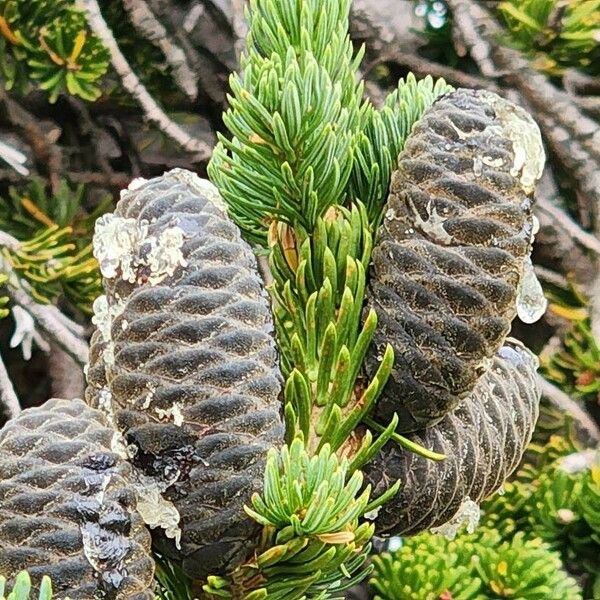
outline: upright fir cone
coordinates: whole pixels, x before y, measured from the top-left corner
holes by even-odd
[[[281,382],[269,302],[258,273],[253,252],[227,214],[216,188],[188,171],[174,170],[157,179],[135,181],[123,192],[114,214],[103,217],[96,225],[95,253],[100,262],[106,295],[96,300],[94,321],[98,327],[93,337],[86,398],[92,405],[105,407],[124,437],[145,489],[155,499],[143,505],[142,514],[155,533],[155,541],[163,553],[181,560],[185,572],[195,579],[232,569],[251,553],[261,528],[242,511],[253,493],[261,490],[267,450],[282,443],[284,432],[280,411]]]
[[[435,426],[408,435],[412,441],[447,457],[441,461],[434,461],[404,450],[396,443],[387,444],[371,463],[365,467],[366,481],[373,486],[373,496],[378,496],[399,478],[403,482],[399,493],[380,509],[376,524],[379,532],[408,535],[445,524],[456,517],[456,525],[469,516],[463,509],[471,507],[479,515],[479,508],[474,506],[501,487],[503,483],[516,468],[531,437],[538,417],[540,394],[536,381],[537,358],[515,340],[509,340],[494,358],[491,367],[478,382],[474,391]],[[463,505],[462,514],[457,514]]]
[[[55,598],[125,600],[153,600],[154,561],[150,555],[150,535],[137,509],[131,466],[120,456],[116,433],[108,425],[105,415],[79,400],[60,400],[54,399],[37,408],[28,409],[8,422],[0,432],[0,573],[10,581],[22,570],[28,570],[36,591],[44,574],[51,578]]]
[[[531,211],[533,189],[543,170],[544,152],[538,127],[524,110],[490,92],[459,89],[438,99],[417,123],[400,157],[373,257],[367,303],[376,310],[380,322],[366,367],[373,374],[384,346],[389,342],[395,349],[395,367],[374,412],[377,417],[388,420],[395,411],[400,419],[400,428],[416,442],[446,455],[445,461],[434,462],[409,453],[390,443],[363,469],[376,494],[398,479],[403,482],[399,494],[380,510],[376,524],[381,532],[409,534],[457,520],[460,506],[468,508],[500,487],[517,465],[532,434],[537,417],[540,393],[536,381],[537,360],[525,349],[505,340],[514,316],[532,323],[543,314],[546,304],[529,259],[535,226]]]
[[[387,342],[394,347],[396,359],[391,378],[377,406],[377,416],[388,420],[395,411],[400,419],[398,431],[414,431],[437,423],[472,391],[506,338],[517,309],[519,290],[531,282],[530,255],[534,224],[531,208],[534,185],[543,170],[544,154],[539,129],[525,110],[489,92],[460,89],[437,100],[416,125],[401,154],[373,254],[367,304],[377,312],[379,324],[367,363],[369,372],[373,374]]]

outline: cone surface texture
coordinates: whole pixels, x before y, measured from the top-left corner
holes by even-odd
[[[28,569],[36,588],[45,574],[51,577],[55,599],[88,600],[103,599],[126,600],[154,600],[153,585],[154,562],[150,555],[151,537],[136,507],[136,496],[131,479],[131,466],[112,450],[115,434],[100,411],[90,408],[81,400],[58,400],[54,399],[37,408],[27,409],[0,430],[0,574],[11,580],[21,570]]]
[[[532,435],[538,415],[540,394],[536,381],[537,358],[518,343],[509,341],[494,358],[492,366],[479,381],[474,391],[437,425],[409,436],[411,440],[431,450],[446,455],[446,460],[432,461],[405,450],[393,442],[388,443],[374,460],[364,468],[366,481],[372,485],[375,498],[384,492],[390,484],[399,479],[403,482],[399,493],[380,509],[376,523],[380,532],[407,535],[442,525],[454,517],[463,502],[468,499],[477,503],[500,488],[503,483],[516,468]]]
[[[157,179],[136,181],[123,192],[115,212],[96,226],[95,251],[102,269],[106,294],[95,306],[97,330],[93,337],[86,398],[93,405],[105,405],[132,454],[132,461],[144,476],[146,484],[159,492],[157,514],[147,515],[160,550],[181,560],[185,571],[194,578],[229,570],[250,556],[260,529],[243,511],[253,492],[261,490],[266,452],[282,443],[284,431],[280,411],[281,382],[269,303],[259,276],[253,252],[227,214],[215,187],[188,172],[176,169]],[[120,252],[115,252],[109,240],[121,235]]]
[[[377,406],[376,415],[386,421],[396,412],[400,420],[398,431],[414,431],[436,424],[471,393],[504,342],[516,313],[517,293],[529,260],[533,228],[531,207],[533,187],[543,168],[544,154],[538,127],[524,110],[486,91],[458,90],[438,99],[416,124],[400,156],[373,254],[367,306],[374,308],[380,318],[366,369],[372,376],[387,344],[393,345],[396,357],[393,373]]]

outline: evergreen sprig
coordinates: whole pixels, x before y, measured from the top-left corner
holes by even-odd
[[[193,583],[176,563],[160,555],[155,553],[154,556],[156,568],[155,573],[157,600],[194,600],[196,595],[193,592]]]
[[[451,598],[455,600],[489,600],[511,598],[522,600],[582,600],[580,587],[563,569],[559,556],[539,539],[526,539],[522,533],[518,533],[509,541],[503,542],[496,531],[481,527],[475,534],[462,534],[452,541],[437,535],[426,533],[405,540],[400,550],[374,557],[375,568],[371,582],[377,600],[427,600],[435,598]]]
[[[230,580],[217,577],[210,577],[204,591],[216,597],[235,598],[231,585],[232,580],[237,594],[246,600],[268,599],[273,600],[320,600],[344,598],[344,591],[368,575],[370,569],[365,564],[375,526],[362,519],[387,499],[379,497],[375,503],[369,503],[370,487],[363,488],[363,476],[358,470],[352,473],[348,459],[339,459],[328,445],[324,445],[318,454],[311,455],[300,436],[279,451],[271,449],[267,461],[264,492],[253,496],[252,507],[245,508],[249,515],[264,526],[262,543],[254,558],[233,572]]]
[[[592,333],[589,319],[587,317],[580,320],[574,321],[571,328],[567,331],[562,340],[560,349],[553,355],[544,359],[542,367],[546,376],[557,383],[563,389],[584,400],[597,401],[600,391],[600,345]]]
[[[324,4],[318,0],[295,1],[253,0],[248,11],[249,33],[246,52],[241,61],[243,74],[231,76],[230,108],[222,119],[234,138],[220,136],[208,172],[229,204],[231,213],[250,240],[265,245],[268,226],[272,220],[299,223],[311,232],[317,220],[330,206],[342,203],[352,168],[355,137],[359,127],[362,102],[362,86],[354,81],[360,55],[352,59],[353,48],[348,35],[348,17],[351,0],[338,0]]]
[[[43,304],[48,303],[63,295],[90,315],[92,304],[102,291],[97,262],[93,256],[90,243],[78,251],[77,245],[71,242],[73,231],[71,227],[59,228],[55,225],[48,228],[32,239],[22,243],[19,249],[14,251],[4,248],[2,252],[5,261],[4,266],[11,270],[35,301]]]
[[[264,539],[259,557],[228,578],[209,578],[208,590],[215,595],[237,593],[244,598],[335,598],[353,578],[349,574],[362,572],[372,527],[361,518],[367,509],[359,484],[361,467],[387,441],[395,436],[396,419],[377,430],[377,438],[363,425],[391,371],[394,356],[390,346],[382,355],[380,368],[369,382],[362,374],[363,361],[377,325],[376,313],[363,314],[365,288],[374,232],[381,215],[396,157],[413,125],[436,96],[449,89],[443,82],[434,85],[431,79],[418,83],[411,75],[377,112],[363,96],[363,86],[356,76],[362,52],[355,55],[348,34],[349,0],[324,3],[319,0],[251,0],[248,11],[249,33],[240,75],[231,75],[230,109],[223,117],[232,139],[221,135],[208,170],[228,206],[230,213],[247,239],[268,249],[273,282],[270,286],[283,374],[286,378],[284,406],[288,446],[270,456],[263,497],[256,498],[249,514],[263,526]],[[336,494],[343,494],[343,505],[351,507],[353,544],[361,538],[360,550],[340,543],[350,532],[329,531],[323,539],[302,528],[305,518],[319,514],[326,531],[338,516]],[[278,475],[291,483],[287,506],[271,493]],[[320,491],[308,485],[320,464],[325,471]],[[398,483],[377,501],[383,502],[398,490]],[[349,457],[342,468],[338,456]],[[279,469],[288,464],[289,476]],[[246,596],[247,581],[254,582]]]
[[[349,0],[336,0],[327,4],[316,0],[296,1],[255,0],[250,3],[248,49],[241,62],[244,74],[232,74],[230,108],[224,115],[224,122],[233,136],[230,140],[221,134],[209,168],[209,174],[228,203],[232,215],[248,239],[265,246],[269,224],[278,220],[311,231],[329,207],[345,204],[348,200],[359,200],[366,204],[372,222],[376,220],[386,195],[392,168],[401,147],[413,124],[436,96],[450,89],[442,80],[434,86],[430,79],[418,84],[412,76],[389,98],[381,111],[375,110],[368,100],[363,99],[363,85],[355,79],[362,52],[354,56],[348,33]]]
[[[26,571],[22,571],[16,576],[14,585],[10,591],[6,589],[6,579],[0,575],[0,600],[52,600],[53,596],[50,578],[46,576],[42,578],[40,586],[39,593],[35,595],[32,590],[31,580],[29,575]]]
[[[588,591],[595,596],[600,592],[600,569],[597,558],[600,551],[600,521],[598,517],[600,505],[600,457],[596,456],[596,464],[590,467],[588,455],[579,451],[574,452],[572,444],[567,440],[553,437],[545,449],[536,453],[528,453],[528,462],[521,468],[514,481],[505,484],[503,495],[497,494],[482,504],[483,521],[487,527],[496,529],[504,539],[511,539],[519,531],[528,538],[542,540],[552,549],[560,553],[562,560],[568,569],[579,574],[588,574],[589,580]],[[580,464],[579,468],[564,468],[567,463]]]
[[[372,339],[377,322],[376,314],[372,310],[361,325],[366,273],[372,246],[372,238],[365,208],[358,203],[349,210],[342,207],[331,208],[325,216],[317,220],[312,236],[300,226],[293,229],[284,224],[272,227],[270,234],[271,255],[270,262],[275,281],[271,288],[276,304],[275,312],[283,369],[287,379],[285,394],[285,411],[288,436],[292,439],[299,430],[308,445],[318,449],[326,442],[336,451],[343,445],[374,404],[389,375],[393,360],[393,350],[388,346],[379,369],[371,382],[360,381],[360,371],[366,351]]]
[[[73,0],[0,0],[0,66],[8,89],[15,87],[23,93],[27,90],[29,78],[38,81],[39,87],[47,92],[50,102],[55,102],[61,93],[66,92],[89,101],[95,100],[100,94],[99,82],[109,67],[109,53],[89,28],[83,13],[77,9]]]
[[[397,158],[413,126],[437,97],[454,89],[442,79],[435,81],[429,76],[419,81],[410,73],[405,80],[401,79],[396,89],[386,99],[382,108],[378,110],[369,104],[361,113],[362,120],[354,151],[354,164],[348,187],[348,195],[351,200],[363,202],[366,206],[370,221],[374,230],[379,223],[387,196],[391,175],[396,166]]]
[[[498,9],[510,31],[510,35],[506,41],[534,58],[534,63],[537,68],[553,75],[561,74],[565,68],[574,67],[593,73],[600,73],[600,46],[598,36],[600,29],[600,0],[505,0],[499,3]]]
[[[18,250],[1,249],[1,253],[4,260],[4,265],[34,299],[41,303],[50,303],[63,296],[86,313],[91,314],[92,301],[102,293],[100,274],[97,263],[92,254],[91,243],[94,220],[107,209],[113,200],[108,195],[90,215],[83,210],[84,192],[83,185],[72,190],[65,181],[61,182],[56,194],[47,194],[44,182],[40,179],[34,179],[23,189],[10,188],[8,196],[0,204],[0,228],[22,242]]]

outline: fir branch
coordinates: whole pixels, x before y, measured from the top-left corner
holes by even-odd
[[[55,102],[60,94],[64,92],[92,101],[101,94],[97,84],[108,68],[108,54],[96,36],[90,34],[84,15],[73,6],[72,0],[9,0],[0,6],[0,30],[1,34],[0,67],[8,89],[16,88],[23,94],[28,90],[30,79],[37,80],[40,88],[47,91],[50,103]]]
[[[225,113],[224,122],[234,137],[231,141],[221,135],[208,171],[229,205],[231,214],[249,239],[265,245],[268,226],[273,219],[293,224],[297,222],[309,231],[330,206],[343,203],[346,187],[352,167],[353,147],[362,103],[362,86],[356,83],[355,78],[359,56],[353,59],[353,49],[347,33],[350,0],[339,0],[326,4],[313,0],[299,4],[293,1],[255,0],[250,4],[247,49],[241,60],[243,75],[231,75],[230,110]]]
[[[564,413],[575,419],[580,428],[585,431],[591,442],[600,442],[600,430],[594,421],[586,411],[566,393],[540,375],[538,379],[542,394],[545,397],[557,408]]]
[[[92,229],[95,218],[105,211],[112,199],[107,195],[90,215],[83,213],[84,188],[80,185],[73,191],[63,180],[59,184],[54,195],[47,194],[45,183],[40,178],[33,178],[26,187],[21,189],[9,188],[9,194],[0,206],[0,227],[21,240],[17,247],[6,248],[2,253],[4,262],[17,277],[27,283],[27,291],[39,303],[53,302],[63,295],[89,315],[94,300],[102,291],[99,269],[91,250]]]
[[[366,451],[372,440],[354,432],[373,407],[389,375],[393,361],[393,351],[387,348],[378,371],[371,381],[363,380],[360,369],[377,324],[376,314],[372,312],[363,320],[362,310],[364,298],[366,268],[369,262],[372,243],[368,217],[364,206],[357,204],[349,210],[342,207],[330,208],[324,218],[318,218],[312,235],[298,225],[294,230],[285,224],[273,225],[269,235],[271,249],[270,266],[275,280],[270,289],[275,301],[274,310],[284,373],[287,377],[285,392],[285,410],[288,438],[292,440],[299,431],[308,447],[318,451],[326,442],[336,451],[350,445],[360,455]],[[389,429],[384,428],[383,438],[388,440],[396,426]],[[361,441],[367,443],[359,452]],[[356,465],[363,460],[357,455]]]
[[[7,292],[12,302],[20,306],[32,316],[40,330],[48,339],[53,341],[69,354],[83,368],[88,362],[89,349],[87,342],[80,336],[74,333],[78,328],[77,324],[67,325],[64,321],[68,320],[54,305],[42,305],[34,302],[26,292],[20,289],[8,285]]]
[[[570,238],[583,247],[596,255],[600,255],[600,240],[594,235],[586,231],[563,210],[550,199],[541,195],[536,195],[536,209],[546,214],[553,222],[557,228],[563,229]]]
[[[88,361],[89,347],[83,338],[81,326],[73,323],[53,305],[44,305],[36,303],[24,290],[21,283],[16,275],[4,262],[3,268],[8,270],[8,280],[6,284],[6,293],[12,303],[18,305],[30,314],[40,329],[48,339],[54,341],[83,367]],[[16,252],[20,251],[22,244],[14,237],[4,232],[0,232],[0,244]]]
[[[124,0],[123,5],[128,14],[132,24],[142,37],[147,39],[161,50],[167,63],[171,67],[174,81],[183,92],[192,100],[196,99],[198,92],[198,77],[188,62],[186,55],[182,49],[169,35],[165,27],[156,17],[146,2],[139,0]]]
[[[406,540],[400,549],[390,554],[374,557],[375,570],[371,582],[375,592],[375,600],[396,600],[400,598],[452,598],[464,600],[482,600],[486,598],[513,598],[521,600],[534,600],[540,598],[567,600],[582,600],[581,590],[574,579],[564,571],[559,556],[539,540],[529,540],[520,532],[512,540],[503,542],[497,532],[483,528],[473,535],[461,534],[454,541],[427,532]]]
[[[425,110],[431,106],[435,98],[454,89],[441,79],[434,83],[430,75],[418,82],[411,73],[405,81],[401,79],[396,90],[387,97],[381,110],[377,110],[370,105],[363,111],[362,133],[358,137],[352,174],[349,183],[349,196],[366,204],[370,219],[375,230],[382,216],[381,212],[387,198],[389,183],[397,162],[397,158],[413,126],[420,118]]]
[[[562,2],[558,0],[504,0],[499,3],[498,9],[510,33],[504,41],[532,57],[534,66],[538,69],[553,75],[561,74],[567,67],[574,67],[593,73],[600,73],[600,47],[598,43],[598,32],[600,28],[600,0],[581,0],[577,2]]]
[[[252,507],[246,507],[247,513],[265,528],[262,542],[254,559],[241,566],[231,577],[234,587],[224,578],[210,577],[204,590],[212,596],[228,598],[236,597],[233,590],[247,600],[266,598],[270,600],[322,600],[343,598],[346,590],[367,576],[370,570],[365,563],[374,529],[373,525],[359,521],[379,504],[369,503],[370,487],[362,490],[362,474],[357,471],[351,475],[349,462],[345,459],[339,460],[326,444],[317,455],[310,456],[301,437],[279,451],[271,450],[267,459],[264,493],[252,496]]]
[[[185,150],[195,154],[199,161],[208,159],[211,154],[211,149],[207,144],[191,135],[173,121],[168,116],[149,93],[132,69],[121,51],[111,31],[101,13],[97,0],[77,0],[78,4],[87,12],[89,25],[108,50],[110,54],[112,66],[120,77],[123,86],[138,102],[142,108],[147,119],[158,127],[160,131],[177,143]]]

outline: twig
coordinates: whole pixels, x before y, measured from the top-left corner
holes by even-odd
[[[474,2],[462,0],[446,0],[451,10],[454,24],[454,34],[466,48],[484,76],[492,78],[497,77],[503,74],[503,70],[499,69],[493,55],[494,47],[498,42],[494,42],[501,31],[500,26],[494,21],[485,8]]]
[[[133,177],[125,173],[115,172],[110,173],[69,171],[65,174],[69,180],[74,183],[79,183],[87,185],[93,184],[121,189],[128,186]]]
[[[0,400],[5,410],[6,414],[9,418],[15,418],[21,411],[21,407],[13,386],[1,356],[0,357]]]
[[[21,289],[7,286],[7,292],[11,300],[30,313],[39,328],[46,336],[50,340],[56,343],[82,367],[88,363],[89,349],[85,340],[75,334],[72,328],[66,326],[64,321],[66,317],[53,305],[42,305],[35,302]]]
[[[48,339],[55,342],[82,366],[88,363],[89,348],[83,337],[84,330],[81,326],[73,322],[54,306],[38,304],[22,289],[13,285],[10,280],[6,286],[7,293],[11,300],[29,313],[33,318],[41,331],[45,333]],[[0,230],[0,243],[12,251],[18,250],[21,242],[7,233]]]
[[[563,77],[563,84],[568,93],[575,95],[600,95],[600,77],[593,77],[575,69],[567,69]]]
[[[554,407],[571,416],[582,431],[585,432],[591,442],[596,443],[600,442],[600,430],[594,421],[583,408],[568,395],[540,375],[538,375],[538,380],[542,393]]]
[[[194,100],[198,94],[198,77],[188,62],[186,55],[180,46],[171,39],[164,25],[159,21],[150,8],[144,0],[124,0],[123,5],[128,14],[135,29],[145,38],[161,50],[166,62],[172,68],[173,78],[179,87],[190,99]]]
[[[97,185],[110,188],[121,189],[128,186],[131,181],[135,176],[120,172],[102,173],[103,172],[73,171],[64,171],[65,177],[73,183],[88,185]],[[0,181],[7,181],[12,184],[20,184],[31,179],[10,169],[0,169]]]
[[[367,64],[364,70],[366,74],[370,73],[374,67],[384,62],[393,62],[406,67],[418,77],[423,77],[430,75],[435,78],[442,78],[453,86],[486,89],[499,94],[499,88],[493,81],[474,75],[467,74],[457,69],[431,61],[415,54],[394,49],[390,50],[382,53],[374,60]]]
[[[563,290],[569,290],[569,283],[566,277],[559,273],[550,269],[541,266],[536,264],[534,266],[534,270],[538,278],[542,281]]]
[[[537,209],[544,212],[552,219],[556,226],[564,230],[579,244],[586,249],[600,256],[600,241],[597,237],[581,228],[579,224],[572,219],[567,213],[553,203],[548,198],[541,196],[536,197]]]
[[[74,335],[85,339],[86,335],[86,328],[67,317],[62,311],[57,308],[54,313],[57,319],[62,322],[64,326],[68,328]]]
[[[25,109],[22,105],[11,98],[0,84],[0,103],[3,107],[3,111],[14,126],[18,128],[31,147],[37,163],[46,167],[52,190],[56,192],[60,183],[60,174],[62,167],[62,155],[59,146],[51,142],[46,133],[34,115]]]
[[[133,71],[120,49],[100,10],[97,0],[77,0],[78,4],[87,12],[90,27],[99,38],[110,53],[113,67],[121,79],[123,86],[140,104],[147,119],[155,124],[163,133],[171,138],[184,149],[197,155],[197,160],[207,160],[211,154],[211,148],[204,142],[192,136],[170,119],[150,94]]]

